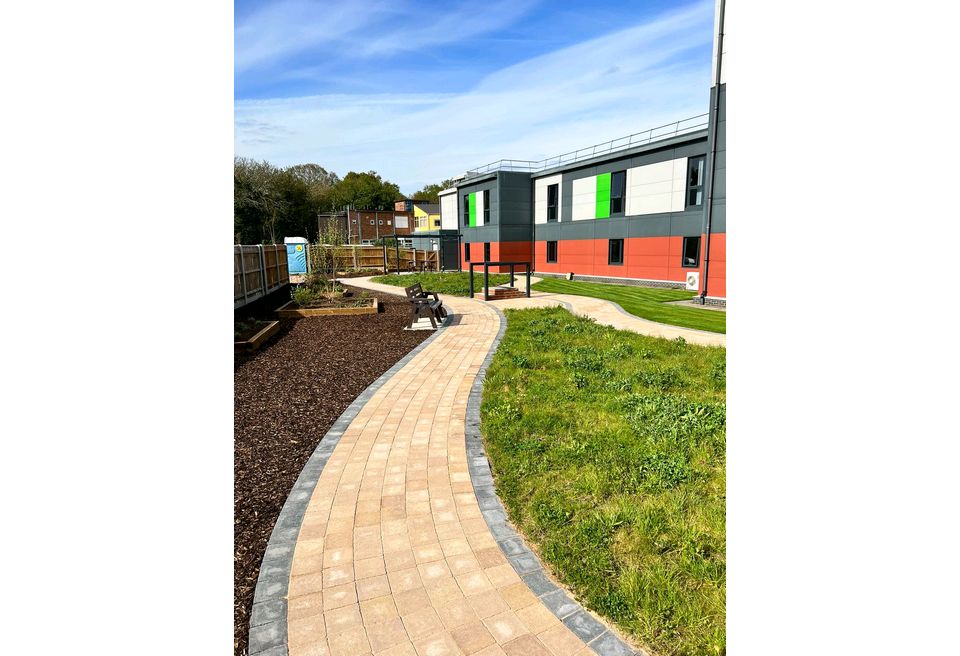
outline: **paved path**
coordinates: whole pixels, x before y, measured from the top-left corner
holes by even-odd
[[[501,309],[515,309],[533,307],[562,306],[578,315],[591,317],[601,324],[650,336],[671,339],[681,338],[690,343],[711,346],[726,346],[726,334],[691,329],[650,321],[628,313],[617,304],[603,299],[567,294],[541,292],[533,290],[530,298],[505,299],[493,302]],[[403,295],[403,288],[371,282],[369,278],[354,278],[343,282],[380,292]],[[454,297],[444,296],[444,302],[449,303]],[[531,282],[535,283],[540,280],[534,277]],[[521,287],[524,280],[520,277]]]
[[[530,552],[508,525],[495,494],[478,435],[479,373],[502,331],[502,314],[483,301],[451,297],[444,299],[454,318],[367,398],[358,400],[355,417],[320,443],[326,464],[308,465],[289,498],[270,543],[282,554],[286,538],[292,546],[292,558],[278,585],[270,546],[262,568],[251,631],[251,654],[303,656],[441,656],[452,654],[487,656],[576,656],[631,653],[621,641],[548,581]],[[284,514],[317,481],[298,517],[289,523]],[[398,291],[371,283],[362,286],[379,291]],[[273,627],[285,621],[286,635]]]

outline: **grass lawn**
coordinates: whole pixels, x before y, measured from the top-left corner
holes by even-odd
[[[402,287],[406,287],[419,282],[425,290],[439,293],[465,297],[469,295],[469,274],[465,272],[444,272],[442,273],[418,273],[406,275],[383,275],[372,278],[373,282]],[[491,286],[507,283],[510,275],[490,273],[489,282]],[[475,273],[474,281],[476,294],[482,293],[483,278],[481,273]]]
[[[562,293],[594,297],[609,300],[617,303],[626,311],[639,317],[657,322],[712,332],[725,333],[725,312],[664,304],[668,301],[686,300],[694,297],[695,293],[681,290],[630,286],[562,280],[547,278],[533,285],[532,289],[543,292]]]
[[[636,642],[660,656],[722,654],[725,648],[725,349],[652,338],[603,326],[559,308],[507,310],[508,328],[486,376],[481,412],[483,437],[492,462],[497,490],[513,521],[539,550],[543,560],[585,605],[612,621]]]

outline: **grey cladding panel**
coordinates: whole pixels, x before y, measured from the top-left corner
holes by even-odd
[[[714,185],[713,202],[715,203],[719,200],[725,199],[725,182],[726,172],[725,168],[717,168],[714,172]]]
[[[579,221],[557,224],[556,225],[559,230],[559,239],[594,239],[595,231],[594,221]]]
[[[496,242],[500,241],[499,235],[500,235],[499,227],[493,224],[489,225],[472,228],[467,227],[462,229],[462,240],[466,243],[489,242]]]
[[[508,225],[500,225],[500,237],[499,241],[531,241],[531,231],[529,225]]]
[[[535,227],[535,239],[537,240],[556,241],[560,239],[561,229],[559,223],[549,223],[547,224],[537,224]]]
[[[672,228],[671,214],[657,214],[640,217],[633,217],[628,220],[628,237],[641,237],[670,236]]]
[[[677,216],[671,223],[671,236],[696,236],[701,234],[704,228],[704,214],[700,212]]]
[[[713,211],[712,228],[712,232],[718,233],[716,232],[725,233],[725,202],[723,199],[714,202]]]
[[[725,132],[725,121],[718,122],[717,137],[717,150],[725,150],[726,143]]]

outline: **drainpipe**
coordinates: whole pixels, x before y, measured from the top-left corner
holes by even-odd
[[[725,0],[720,0],[720,9],[717,54],[717,66],[715,82],[716,91],[713,109],[713,123],[714,129],[711,135],[710,170],[710,180],[706,211],[706,238],[704,258],[704,277],[702,291],[700,295],[701,304],[705,305],[708,288],[711,237],[712,231],[713,198],[714,188],[716,154],[717,152],[717,128],[719,120],[719,107],[722,61]]]

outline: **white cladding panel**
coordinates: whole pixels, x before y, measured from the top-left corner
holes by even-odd
[[[594,219],[596,210],[596,176],[590,176],[590,177],[574,180],[572,186],[572,216],[573,220],[581,220]]]
[[[562,174],[555,175],[535,180],[535,194],[534,217],[536,224],[543,224],[547,223],[547,187],[554,184],[562,185]],[[559,188],[558,190],[558,204],[560,200]]]
[[[441,222],[441,229],[458,229],[458,219],[457,196],[456,191],[439,197],[440,202]]]
[[[484,190],[476,191],[475,198],[477,207],[476,210],[476,222],[477,226],[484,225],[484,211],[485,207],[484,202]]]
[[[686,178],[688,162],[686,158],[681,158],[672,161],[674,165],[673,174],[672,207],[672,211],[677,212],[685,211]]]
[[[627,187],[626,216],[683,211],[684,187],[686,171],[686,157],[627,169]]]

